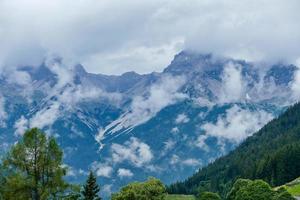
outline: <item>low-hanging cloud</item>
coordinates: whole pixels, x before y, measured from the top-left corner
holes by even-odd
[[[16,128],[15,135],[20,136],[22,136],[28,128],[29,124],[28,118],[27,120],[23,115],[19,118],[21,119],[19,119],[15,122],[14,126],[15,130]]]
[[[134,175],[131,170],[122,168],[119,168],[117,172],[119,177],[123,178],[124,177],[132,177]]]
[[[293,96],[294,99],[298,101],[299,101],[300,97],[300,59],[298,59],[296,63],[297,69],[295,73],[294,74],[294,78],[291,84],[291,88]]]
[[[112,159],[113,163],[120,163],[126,161],[130,162],[132,164],[137,167],[141,167],[148,163],[153,159],[153,155],[150,146],[145,143],[134,137],[132,137],[127,141],[123,144],[125,145],[117,144],[113,143],[111,147],[112,155]]]
[[[158,82],[156,82],[149,87],[146,95],[142,95],[134,96],[130,105],[129,109],[117,119],[104,128],[100,130],[98,134],[94,137],[101,147],[101,140],[105,138],[105,134],[114,134],[120,131],[125,132],[130,130],[137,126],[142,124],[146,122],[156,115],[160,111],[164,108],[170,105],[174,104],[188,97],[187,95],[179,91],[185,82],[185,78],[182,76],[171,76],[167,75],[162,77]]]
[[[244,96],[244,90],[246,86],[244,82],[243,77],[241,73],[241,66],[237,65],[232,64],[234,63],[229,63],[224,67],[224,71],[222,77],[222,82],[219,100],[221,104],[222,103],[237,102],[241,101]]]
[[[98,1],[94,0],[80,1],[58,0],[49,1],[27,0],[1,0],[0,5],[0,36],[1,40],[0,55],[0,67],[5,67],[23,65],[38,65],[49,55],[57,55],[61,56],[70,63],[84,63],[90,72],[101,72],[113,74],[118,74],[130,70],[135,70],[143,73],[164,68],[170,61],[175,53],[183,49],[190,49],[205,53],[210,52],[220,55],[257,60],[284,60],[293,62],[300,56],[300,50],[297,43],[300,39],[300,30],[299,26],[300,16],[298,12],[300,2],[296,0],[265,0],[259,1],[245,0],[241,1],[229,0],[192,0],[188,2],[184,0],[173,1],[169,0],[153,0],[149,1],[127,0],[123,1],[111,0]]]
[[[225,116],[220,116],[215,124],[210,122],[202,125],[202,127],[206,134],[206,136],[212,136],[222,140],[226,139],[234,143],[238,143],[245,139],[259,129],[273,118],[273,115],[262,110],[256,111],[252,111],[247,109],[243,109],[236,105],[227,110]],[[203,138],[202,134],[200,137]]]
[[[0,127],[4,127],[6,126],[6,122],[5,122],[7,117],[7,113],[5,109],[5,101],[4,97],[0,94]]]

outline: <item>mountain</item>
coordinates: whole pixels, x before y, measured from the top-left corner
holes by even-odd
[[[248,138],[243,142],[234,150],[227,155],[217,159],[216,161],[201,169],[196,173],[185,181],[174,184],[169,187],[169,192],[174,193],[195,193],[199,191],[206,191],[206,190],[218,192],[224,196],[229,190],[237,178],[262,179],[268,182],[273,186],[279,186],[291,181],[299,177],[300,173],[300,104],[297,103],[280,116],[274,119],[252,136]]]
[[[72,181],[81,181],[86,175],[89,169],[95,170],[104,192],[114,191],[123,185],[134,180],[143,180],[149,176],[158,177],[168,184],[191,175],[199,168],[234,149],[241,142],[279,114],[296,101],[294,89],[296,66],[283,64],[269,65],[257,64],[239,60],[216,57],[210,54],[205,55],[187,51],[183,51],[176,55],[171,63],[160,73],[155,72],[142,75],[131,71],[119,76],[87,73],[82,65],[67,66],[62,59],[48,59],[40,66],[26,66],[13,70],[4,71],[0,78],[0,133],[1,149],[4,153],[9,146],[16,142],[28,127],[41,127],[47,134],[55,136],[64,150],[64,160],[69,169],[68,179]]]

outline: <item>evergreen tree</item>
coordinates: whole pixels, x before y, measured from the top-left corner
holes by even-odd
[[[101,200],[100,196],[98,194],[100,190],[100,188],[98,184],[97,183],[96,178],[93,173],[92,170],[89,175],[85,185],[84,186],[84,190],[82,191],[83,199],[86,200]]]
[[[35,200],[57,198],[63,193],[68,186],[63,177],[66,173],[66,169],[62,167],[62,162],[63,154],[54,138],[47,138],[38,128],[33,128],[25,133],[21,141],[15,144],[2,162],[1,185],[1,193],[4,199],[31,199]]]

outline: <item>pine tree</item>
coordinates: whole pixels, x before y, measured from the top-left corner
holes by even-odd
[[[100,196],[98,194],[100,190],[100,188],[98,184],[97,183],[96,178],[93,173],[92,170],[89,175],[85,185],[84,186],[84,190],[82,191],[83,199],[86,200],[101,200]]]

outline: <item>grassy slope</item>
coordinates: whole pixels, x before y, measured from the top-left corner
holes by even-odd
[[[300,177],[291,182],[284,185],[284,186],[288,191],[290,193],[294,196],[300,196]]]
[[[168,195],[166,199],[167,200],[195,200],[196,198],[192,195]]]

